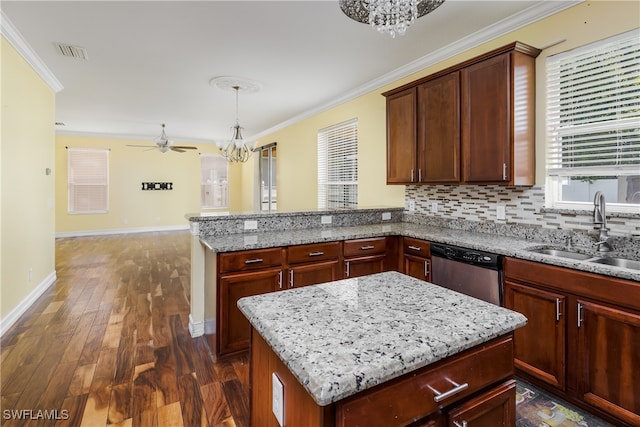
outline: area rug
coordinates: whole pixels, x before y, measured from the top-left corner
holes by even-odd
[[[516,427],[614,427],[614,426],[582,410],[570,405],[554,396],[543,391],[525,382],[518,379],[516,389]]]

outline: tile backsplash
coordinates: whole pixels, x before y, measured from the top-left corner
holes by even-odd
[[[405,205],[409,206],[410,201],[415,202],[415,213],[438,220],[449,221],[462,220],[476,222],[486,222],[509,226],[533,226],[548,230],[561,230],[583,234],[596,235],[592,212],[588,211],[569,211],[545,209],[545,191],[543,186],[523,187],[456,185],[435,185],[424,186],[408,185],[405,191]],[[607,212],[607,222],[610,236],[635,237],[640,236],[640,214],[621,215]],[[504,207],[504,220],[498,218],[497,214],[500,207]]]

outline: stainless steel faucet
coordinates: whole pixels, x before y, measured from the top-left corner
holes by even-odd
[[[599,225],[599,233],[598,242],[594,244],[598,247],[598,252],[607,252],[611,251],[610,238],[608,235],[608,230],[606,222],[606,204],[604,196],[600,191],[596,191],[594,199],[594,224]]]

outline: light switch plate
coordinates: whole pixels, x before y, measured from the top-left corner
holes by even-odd
[[[496,207],[496,214],[497,220],[505,220],[506,218],[506,208],[504,204],[498,204]]]
[[[257,220],[245,220],[244,223],[244,230],[256,230],[258,227]]]
[[[275,372],[272,375],[272,411],[281,427],[284,426],[284,391],[283,386]]]
[[[436,201],[432,201],[431,206],[431,212],[433,213],[437,213],[438,211],[438,202]]]
[[[416,208],[415,200],[409,200],[409,211],[414,212]]]
[[[321,224],[331,224],[332,222],[332,216],[330,215],[324,215],[322,216],[321,217]]]
[[[390,220],[391,218],[391,213],[389,212],[383,212],[382,214],[382,218],[383,222],[385,220]]]

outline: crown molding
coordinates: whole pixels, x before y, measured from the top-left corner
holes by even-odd
[[[0,32],[4,38],[8,41],[25,60],[55,93],[60,92],[64,87],[44,62],[35,52],[8,18],[3,11],[0,11],[1,15],[0,20]]]
[[[109,138],[114,139],[135,140],[146,141],[153,144],[153,140],[157,135],[122,134],[116,133],[93,132],[87,131],[75,131],[59,130],[59,129],[55,131],[56,136],[77,136],[86,137]],[[169,139],[175,142],[201,144],[214,144],[214,140],[195,138],[178,137]]]
[[[256,140],[305,119],[337,106],[389,84],[455,56],[479,45],[490,41],[511,32],[560,12],[583,2],[585,0],[557,0],[540,2],[517,14],[496,23],[407,64],[367,83],[330,102],[291,118],[281,123],[252,136],[246,139]]]

